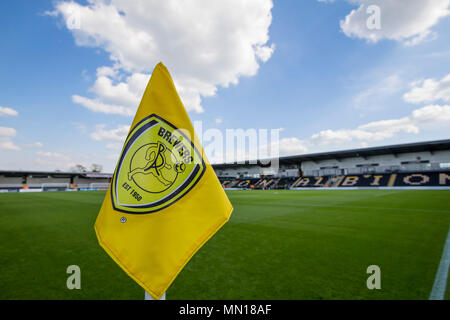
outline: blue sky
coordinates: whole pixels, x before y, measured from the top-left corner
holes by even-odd
[[[173,76],[192,121],[203,121],[203,129],[281,128],[280,153],[284,155],[449,138],[450,110],[450,21],[447,0],[409,1],[408,7],[387,0],[327,1],[308,0],[302,1],[210,1],[206,7],[196,0],[184,2],[190,6],[179,9],[179,2],[166,1],[170,5],[162,5],[160,1],[132,2],[148,10],[140,10],[125,1],[24,1],[0,1],[0,35],[3,43],[0,55],[0,169],[69,170],[76,162],[88,166],[94,162],[103,165],[105,171],[112,172],[138,100],[155,64],[160,61],[167,65]],[[380,10],[380,29],[369,30],[366,24],[368,4],[376,4]]]

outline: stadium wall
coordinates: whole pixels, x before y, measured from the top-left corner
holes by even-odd
[[[218,177],[241,178],[254,178],[266,176],[279,178],[297,176],[323,176],[380,173],[391,173],[409,171],[433,171],[450,169],[450,139],[440,140],[414,143],[336,151],[282,157],[278,158],[279,170],[275,171],[270,166],[266,166],[260,162],[254,163],[246,162],[242,163],[220,164],[213,165]]]
[[[28,177],[26,180],[26,183],[28,186],[33,185],[39,185],[51,183],[65,183],[69,184],[70,182],[70,178],[57,178],[49,177],[43,178],[45,177],[36,178],[32,177]]]
[[[228,168],[215,170],[217,175],[223,177],[237,178],[238,177],[244,177],[259,178],[261,173],[261,169],[259,166],[255,165],[250,165],[248,166],[244,166],[236,168]]]
[[[104,190],[108,187],[112,174],[92,173],[57,172],[39,172],[35,171],[31,172],[23,171],[0,171],[0,192],[28,192],[51,191],[60,191],[91,190]]]
[[[447,188],[450,184],[450,139],[409,144],[348,150],[293,156],[282,157],[278,159],[279,167],[278,172],[261,162],[253,163],[237,163],[212,165],[224,188],[231,189],[275,189],[320,188],[419,188]],[[0,171],[0,189],[12,191],[22,189],[27,190],[37,188],[47,189],[43,184],[66,184],[67,188],[61,187],[61,189],[80,190],[107,189],[113,174],[92,173],[21,171]]]
[[[23,180],[23,178],[19,177],[9,177],[1,176],[0,174],[0,185],[11,184],[22,184]]]
[[[375,189],[380,188],[393,188],[397,187],[402,188],[433,188],[437,187],[442,188],[450,188],[450,171],[425,172],[408,172],[385,174],[370,174],[314,177],[300,177],[296,179],[288,178],[272,178],[250,179],[236,179],[220,178],[222,185],[225,189],[310,189],[319,188],[342,189],[369,188]]]
[[[407,172],[387,174],[367,174],[355,175],[333,176],[311,177],[302,177],[298,179],[290,186],[292,188],[313,187],[329,187],[338,188],[361,187],[438,187],[450,187],[450,171],[427,172],[421,171],[423,172]]]
[[[220,177],[241,178],[258,178],[262,176],[275,175],[279,177],[295,177],[299,175],[299,165],[281,165],[275,174],[272,168],[267,168],[256,165],[249,165],[236,168],[215,169],[216,175]]]
[[[417,152],[394,154],[377,155],[364,158],[360,157],[352,157],[340,159],[332,159],[316,161],[305,161],[300,164],[305,176],[317,176],[335,174],[353,174],[369,172],[406,171],[404,170],[437,170],[441,169],[441,163],[448,163],[450,166],[450,150],[444,150],[442,151],[436,151],[432,153],[428,152]]]
[[[80,185],[95,183],[109,183],[109,179],[105,178],[91,178],[75,177],[73,180],[73,184],[76,185],[82,184]]]

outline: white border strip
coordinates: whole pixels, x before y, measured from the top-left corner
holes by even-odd
[[[446,289],[447,282],[450,263],[450,228],[449,228],[441,259],[436,275],[433,287],[428,300],[444,300]]]

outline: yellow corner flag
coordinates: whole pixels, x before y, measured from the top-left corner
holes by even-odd
[[[225,193],[205,155],[186,111],[177,93],[169,72],[163,64],[159,63],[155,68],[143,96],[123,148],[110,185],[95,223],[95,229],[99,243],[121,268],[154,298],[159,299],[167,289],[181,270],[198,249],[227,222],[233,209]]]

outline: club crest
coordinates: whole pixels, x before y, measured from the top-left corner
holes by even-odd
[[[157,115],[153,114],[136,124],[126,139],[117,167],[112,180],[111,191],[112,202],[115,209],[122,212],[137,214],[151,213],[166,208],[187,194],[202,176],[205,170],[205,165],[202,156],[193,143],[188,135]]]

